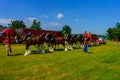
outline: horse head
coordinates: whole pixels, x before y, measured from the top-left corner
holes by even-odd
[[[82,35],[77,36],[79,37],[79,41],[82,42],[84,41],[84,36]]]

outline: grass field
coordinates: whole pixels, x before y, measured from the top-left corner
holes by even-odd
[[[114,42],[109,41],[108,40],[106,45],[97,46],[93,47],[89,47],[89,53],[87,54],[84,53],[82,49],[73,49],[75,50],[64,52],[66,51],[54,51],[53,53],[41,54],[35,53],[33,52],[29,55],[24,57],[25,49],[24,45],[20,44],[16,44],[12,45],[13,55],[14,56],[6,56],[5,49],[5,45],[0,45],[0,80],[120,80],[120,44],[119,42],[117,47],[116,45],[115,47]],[[32,51],[35,51],[37,49],[33,46],[30,47]]]

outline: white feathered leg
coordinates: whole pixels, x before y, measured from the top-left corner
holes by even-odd
[[[45,46],[43,44],[41,47],[41,53],[45,54]]]
[[[31,52],[30,48],[29,50],[28,48],[28,54],[32,53]]]
[[[68,49],[66,45],[65,47],[65,51],[68,51]]]
[[[31,50],[29,49],[25,51],[27,52],[23,55],[26,56],[31,53]]]
[[[67,41],[65,41],[65,51],[68,51],[68,48]]]
[[[24,55],[25,56],[27,56],[28,52],[28,51],[27,49]]]

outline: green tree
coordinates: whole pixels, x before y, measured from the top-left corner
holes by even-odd
[[[43,29],[39,26],[41,26],[41,23],[40,22],[36,22],[38,21],[34,19],[31,27],[30,28],[32,29],[39,30]]]
[[[109,40],[113,39],[113,29],[112,28],[108,28],[107,33],[108,39],[111,39]]]
[[[108,28],[107,33],[108,39],[113,40],[117,38],[120,39],[120,23],[118,23],[120,22],[116,23],[115,27],[111,28]]]
[[[63,35],[66,34],[71,34],[71,30],[72,31],[70,27],[67,25],[65,25],[62,29],[61,31]]]
[[[15,28],[18,29],[22,28],[26,28],[26,26],[24,22],[22,21],[24,20],[14,20],[16,21],[11,21],[11,23],[7,25],[11,28]]]
[[[117,29],[118,28],[120,28],[120,23],[118,21],[116,24]]]

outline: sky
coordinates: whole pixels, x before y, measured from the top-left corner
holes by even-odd
[[[47,30],[62,30],[62,26],[63,27],[66,25],[70,26],[71,30],[72,28],[72,33],[75,34],[83,33],[85,31],[95,34],[105,35],[106,34],[106,30],[110,27],[114,27],[117,22],[120,22],[120,0],[0,0],[0,25],[8,26],[11,20],[23,20],[28,28],[31,26],[33,19],[37,19],[36,20],[41,22],[41,28]]]

